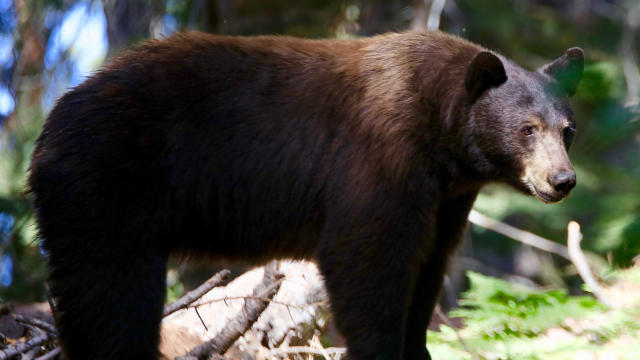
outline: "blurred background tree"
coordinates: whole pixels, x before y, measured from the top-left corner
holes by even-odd
[[[164,37],[176,31],[197,30],[230,35],[281,34],[309,37],[347,38],[373,35],[385,32],[424,29],[428,24],[496,50],[526,67],[534,69],[560,55],[567,48],[580,45],[587,54],[585,74],[574,101],[579,131],[571,153],[580,180],[571,197],[559,205],[548,206],[499,186],[487,188],[476,203],[476,210],[554,240],[564,242],[566,223],[577,219],[583,226],[586,248],[608,259],[614,267],[628,266],[640,251],[640,78],[638,66],[640,2],[632,0],[433,0],[342,0],[336,1],[314,0],[128,0],[83,1],[65,0],[0,0],[0,296],[2,300],[25,301],[42,300],[45,269],[35,233],[32,210],[23,192],[30,154],[47,113],[61,94],[79,83],[120,51],[145,39]],[[566,260],[554,258],[474,225],[462,253],[479,268],[498,274],[521,276],[540,284],[552,284],[571,287],[576,276],[568,269]]]

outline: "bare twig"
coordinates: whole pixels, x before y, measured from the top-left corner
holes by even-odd
[[[482,227],[486,228],[516,240],[525,244],[539,249],[548,252],[561,256],[570,261],[569,252],[567,247],[529,232],[517,228],[491,218],[472,209],[468,217],[470,222]]]
[[[29,318],[19,314],[14,314],[13,316],[16,321],[25,324],[29,324],[44,330],[56,336],[58,332],[56,327],[44,321],[39,320],[34,318]]]
[[[579,224],[573,221],[569,223],[568,230],[568,248],[552,241],[526,231],[521,230],[486,216],[476,211],[472,210],[469,215],[469,221],[477,225],[494,231],[536,248],[564,257],[575,265],[579,274],[587,286],[591,288],[592,292],[597,299],[604,304],[611,307],[616,307],[605,295],[603,290],[592,274],[585,256],[580,247],[580,242],[582,238]]]
[[[614,308],[616,304],[610,301],[608,297],[605,294],[602,288],[593,275],[591,271],[584,255],[580,247],[580,243],[583,237],[580,230],[580,226],[576,221],[571,221],[568,225],[568,234],[567,238],[568,244],[568,250],[571,262],[574,264],[579,274],[585,283],[590,289],[590,290],[599,301],[607,306]]]
[[[196,357],[197,359],[202,360],[209,358],[213,354],[224,354],[238,338],[248,330],[268,306],[269,302],[255,299],[248,299],[239,315],[227,323],[225,327],[219,332],[217,336],[193,349],[186,356]],[[273,261],[264,267],[264,275],[261,283],[253,290],[253,296],[260,297],[273,298],[280,287],[282,275],[278,270],[276,261]]]
[[[38,352],[40,352],[41,349],[37,348],[39,347],[35,347],[31,349],[22,354],[20,360],[34,360]]]
[[[322,355],[323,356],[327,359],[331,359],[331,357],[319,340],[317,334],[316,334],[308,341],[309,345],[318,349]]]
[[[179,310],[187,307],[212,289],[218,286],[224,285],[229,280],[230,271],[225,269],[217,273],[204,283],[197,288],[189,292],[174,302],[164,307],[164,315],[165,317]]]
[[[336,347],[324,348],[321,350],[314,347],[306,346],[295,346],[291,347],[270,349],[270,356],[285,358],[289,357],[289,355],[300,354],[308,354],[326,357],[327,355],[332,356],[338,355],[342,355],[346,354],[346,348]]]
[[[208,329],[206,325],[199,312],[197,307],[192,308],[194,309],[196,314],[199,319],[205,330],[206,331],[208,331]]]
[[[35,347],[39,346],[45,342],[49,340],[54,338],[54,335],[50,333],[42,331],[34,331],[35,335],[30,339],[24,342],[19,342],[12,344],[5,349],[0,350],[0,360],[5,360],[17,355],[22,354]],[[25,327],[29,328],[33,331],[36,328],[29,325],[25,325]]]
[[[51,351],[42,356],[35,359],[36,360],[50,360],[55,358],[60,355],[61,355],[61,351],[62,352],[60,347],[56,347]]]
[[[293,308],[310,313],[308,314],[313,315],[308,309],[308,307],[318,305],[326,304],[326,301],[321,301],[307,304],[306,306],[297,305],[284,302],[264,297],[248,295],[244,296],[234,296],[219,298],[203,301],[193,305],[188,306],[194,308],[199,307],[217,302],[225,302],[226,305],[229,306],[227,301],[238,300],[244,300],[251,299],[263,301],[280,305],[287,307],[288,309],[292,307]]]
[[[455,326],[451,322],[447,316],[441,310],[439,305],[436,305],[434,310],[444,323],[452,329],[456,335],[457,338],[464,350],[470,354],[473,360],[480,360],[478,357],[459,334]]]

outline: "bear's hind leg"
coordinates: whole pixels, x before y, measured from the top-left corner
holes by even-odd
[[[151,249],[134,253],[127,253],[115,245],[112,254],[107,247],[89,246],[82,242],[72,242],[78,246],[52,250],[45,240],[45,248],[49,248],[49,285],[56,304],[56,319],[60,331],[63,348],[69,360],[90,359],[140,359],[150,360],[158,358],[158,349],[159,329],[165,296],[166,256],[156,253]],[[84,246],[86,251],[79,250]]]

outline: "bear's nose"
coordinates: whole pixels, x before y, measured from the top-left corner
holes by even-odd
[[[548,180],[549,183],[555,190],[564,194],[568,193],[576,184],[576,175],[574,171],[563,171],[551,176]]]

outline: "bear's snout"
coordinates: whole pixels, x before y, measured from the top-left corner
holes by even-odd
[[[576,176],[575,171],[571,170],[572,171],[562,171],[550,176],[548,180],[549,184],[558,192],[566,196],[576,184]]]

